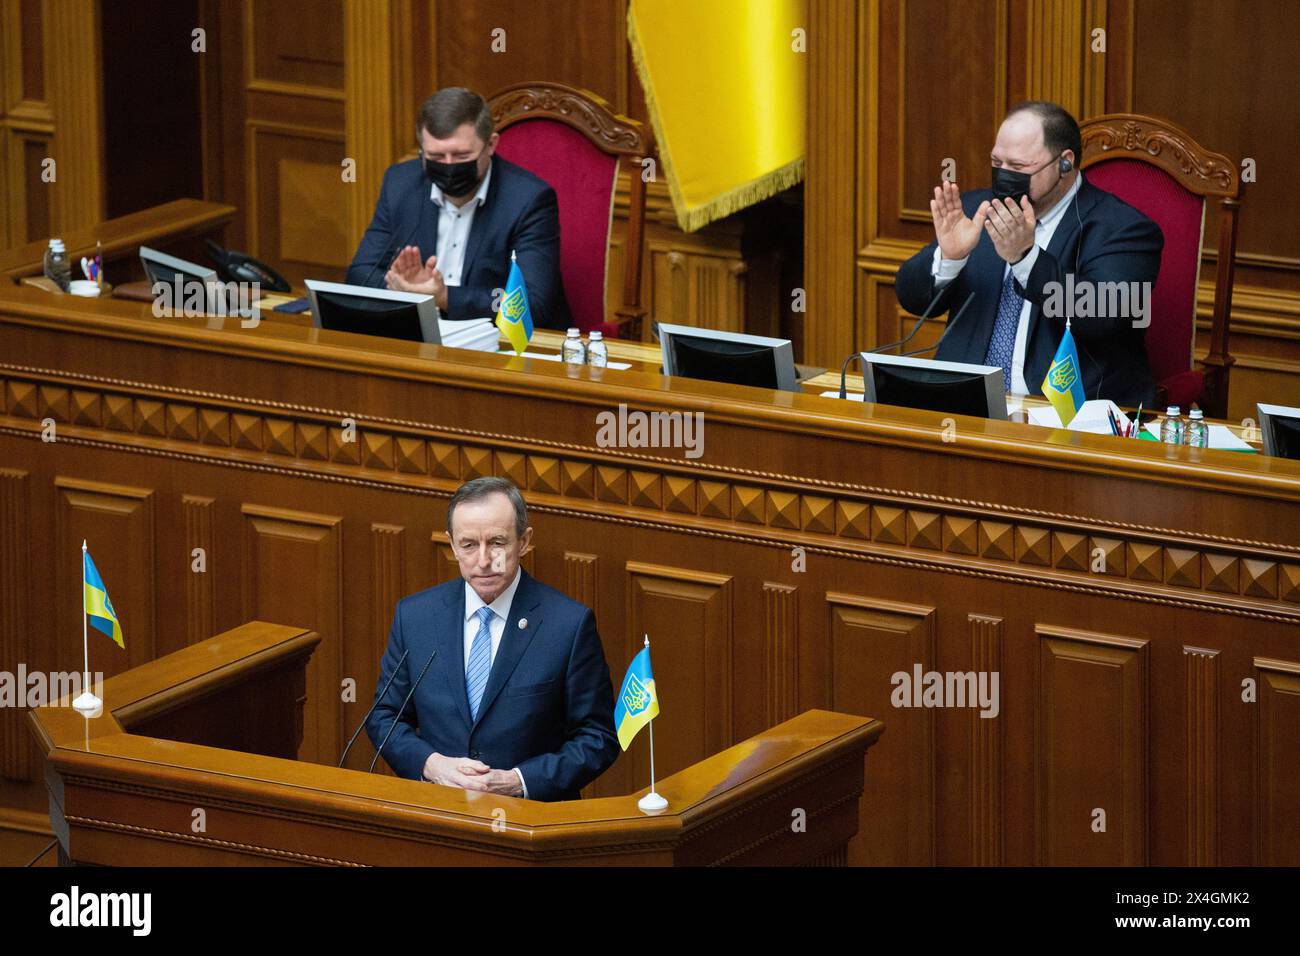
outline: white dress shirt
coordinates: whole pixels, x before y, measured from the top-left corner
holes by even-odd
[[[485,202],[493,168],[489,162],[488,170],[473,198],[463,206],[459,207],[444,196],[440,188],[435,184],[431,185],[431,200],[440,208],[436,251],[437,269],[442,273],[446,286],[459,286],[463,278],[465,250],[476,211]]]
[[[494,613],[489,622],[491,641],[490,669],[493,664],[501,642],[513,599],[521,578],[521,569],[517,569],[515,576],[510,584],[489,606]],[[462,672],[467,672],[472,644],[479,630],[478,610],[486,604],[467,581],[464,583],[465,593],[465,616],[463,642],[464,655]],[[518,776],[526,799],[527,788],[521,771],[517,766],[514,770]]]
[[[1005,281],[1006,269],[1010,269],[1022,287],[1026,287],[1040,248],[1045,250],[1049,246],[1056,229],[1081,186],[1083,176],[1079,174],[1063,198],[1036,222],[1034,244],[1023,258],[1013,265],[1007,264],[1001,279]],[[1011,394],[1026,395],[1031,392],[1024,378],[1024,365],[1032,303],[1027,298],[1022,305],[1013,351],[1011,374]],[[936,246],[931,274],[935,279],[936,292],[955,279],[970,257],[955,260],[942,259],[940,249]]]

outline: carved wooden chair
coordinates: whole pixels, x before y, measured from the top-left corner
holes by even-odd
[[[609,103],[593,93],[556,83],[527,82],[505,87],[487,100],[500,138],[497,153],[546,180],[557,192],[561,238],[561,274],[574,322],[582,331],[601,330],[604,335],[640,339],[645,311],[641,303],[641,276],[644,239],[645,186],[638,161],[650,153],[650,138],[639,121],[615,113]],[[626,236],[622,301],[611,322],[606,317],[606,285],[608,274],[608,253],[614,217],[614,196],[620,159],[625,160],[630,170],[630,205]]]
[[[1145,333],[1146,352],[1157,384],[1157,405],[1175,404],[1185,409],[1195,401],[1212,417],[1226,417],[1230,369],[1229,336],[1237,225],[1243,187],[1236,164],[1223,154],[1207,150],[1178,125],[1150,116],[1123,113],[1098,116],[1081,123],[1083,154],[1080,167],[1090,182],[1120,197],[1156,222],[1165,234],[1162,261],[1153,292],[1151,322]],[[1196,299],[1206,207],[1211,200],[1217,200],[1220,209],[1216,280],[1209,350],[1199,370],[1194,361]]]

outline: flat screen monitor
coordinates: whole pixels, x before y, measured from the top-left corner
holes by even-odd
[[[869,353],[861,353],[865,401],[970,416],[1006,420],[1007,412],[1003,372],[1000,367],[949,362],[930,359]]]
[[[1300,407],[1290,407],[1259,403],[1257,407],[1265,455],[1300,461]]]
[[[140,246],[139,253],[141,264],[152,288],[161,282],[172,289],[168,294],[174,310],[182,312],[194,298],[192,291],[196,283],[203,288],[203,313],[208,314],[230,314],[220,306],[218,297],[224,295],[224,287],[216,271],[209,267],[168,255],[145,246]]]
[[[314,324],[320,328],[440,345],[441,341],[438,320],[438,311],[433,296],[313,280],[306,280]]]
[[[657,326],[661,344],[664,374],[733,384],[794,391],[798,388],[791,340],[662,323]]]

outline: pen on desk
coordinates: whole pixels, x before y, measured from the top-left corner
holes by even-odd
[[[98,285],[102,287],[102,242],[97,239],[96,246],[96,251],[94,260],[95,266],[95,279]]]
[[[1136,415],[1133,428],[1132,437],[1136,438],[1140,438],[1140,433],[1142,426],[1142,422],[1141,415],[1145,404],[1140,402]]]
[[[1106,410],[1109,424],[1112,429],[1112,433],[1117,436],[1120,434],[1117,421],[1116,421],[1113,413],[1109,408]]]

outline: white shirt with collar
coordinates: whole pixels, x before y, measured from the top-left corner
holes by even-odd
[[[472,199],[459,207],[445,196],[436,184],[431,185],[431,201],[440,208],[436,252],[438,269],[442,273],[446,286],[459,286],[463,280],[465,251],[476,211],[486,200],[492,172],[492,162]]]
[[[509,585],[492,603],[487,605],[468,582],[464,581],[465,597],[465,614],[463,642],[464,652],[462,672],[467,672],[472,644],[479,631],[479,622],[477,614],[480,608],[487,606],[494,612],[489,624],[491,639],[491,650],[489,673],[500,645],[513,600],[522,576],[522,569],[517,569],[515,576]],[[515,766],[514,771],[519,778],[523,791],[524,799],[528,798],[526,783],[520,769]]]
[[[1022,287],[1026,287],[1040,249],[1047,249],[1061,220],[1080,189],[1083,178],[1081,172],[1066,194],[1043,216],[1036,221],[1034,244],[1026,255],[1014,265],[1007,264],[1002,278],[1005,282],[1006,270],[1010,269]],[[1031,392],[1024,378],[1024,365],[1032,303],[1027,298],[1023,304],[1018,324],[1012,358],[1011,379],[1011,394],[1026,395]],[[942,259],[940,248],[936,246],[931,272],[935,279],[936,292],[955,279],[967,262],[970,256],[957,260]]]

